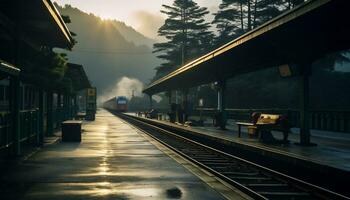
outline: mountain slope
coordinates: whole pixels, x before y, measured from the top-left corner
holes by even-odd
[[[116,28],[124,38],[130,42],[132,42],[139,45],[146,45],[151,48],[153,48],[153,44],[157,41],[148,38],[141,34],[131,27],[126,25],[124,22],[113,20],[112,22]]]
[[[62,15],[68,15],[72,22],[67,26],[71,31],[77,34],[76,39],[78,42],[73,49],[72,52],[68,52],[69,61],[75,63],[83,64],[88,76],[94,85],[98,88],[99,94],[105,90],[115,85],[116,81],[125,76],[136,78],[147,84],[154,74],[154,67],[159,64],[159,60],[152,54],[151,46],[153,41],[145,37],[130,27],[126,26],[124,23],[110,20],[104,20],[91,14],[85,13],[76,8],[67,5],[64,7],[58,7],[59,11]]]

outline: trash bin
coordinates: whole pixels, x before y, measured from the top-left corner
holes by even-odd
[[[81,127],[82,121],[76,120],[70,120],[62,122],[61,126],[62,134],[62,141],[65,142],[81,142]]]

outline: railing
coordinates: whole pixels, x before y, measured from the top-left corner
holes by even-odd
[[[1,112],[0,115],[0,149],[5,148],[12,144],[12,140],[11,129],[10,130],[11,124],[11,116],[9,112]]]
[[[310,115],[311,120],[310,121],[310,127],[313,129],[317,129],[330,131],[345,132],[350,132],[350,111],[312,111]]]
[[[77,112],[77,108],[72,106],[72,107],[69,108],[67,107],[56,108],[53,113],[53,119],[54,127],[55,129],[59,129],[61,125],[61,121],[62,122],[66,120],[71,119],[75,116]]]
[[[309,124],[311,129],[331,131],[340,132],[350,132],[350,110],[311,110],[309,117]],[[293,127],[299,127],[299,111],[292,109],[226,109],[227,114],[228,118],[241,121],[250,121],[250,117],[253,112],[269,113],[274,114],[283,114],[287,116],[290,124]],[[191,112],[191,115],[199,115],[213,117],[218,110],[214,108],[197,108]]]
[[[35,139],[39,132],[39,113],[37,109],[32,109],[34,110],[26,110],[20,111],[19,119],[20,121],[20,138],[19,138],[21,142],[26,142],[30,143],[32,142],[36,142],[36,139]],[[13,142],[14,136],[12,135],[11,128],[11,113],[7,112],[1,112],[0,115],[0,149],[9,147]]]
[[[38,135],[39,131],[39,114],[38,109],[34,109],[32,110],[24,110],[20,111],[20,141],[22,142],[27,141],[29,142]]]

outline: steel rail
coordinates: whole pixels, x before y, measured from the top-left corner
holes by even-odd
[[[184,137],[167,130],[145,122],[134,117],[118,113],[114,113],[115,115],[132,124],[137,128],[162,144],[189,160],[199,166],[209,171],[218,177],[239,189],[249,196],[255,199],[337,199],[345,199],[350,200],[350,198],[332,191],[273,170],[236,156],[227,153],[208,146]],[[210,160],[205,163],[205,160],[201,162],[201,158],[205,158],[212,159],[213,164],[221,165],[225,168],[231,167],[234,165],[241,165],[248,168],[252,171],[251,174],[262,175],[261,177],[257,176],[238,177],[236,179],[243,178],[262,180],[269,180],[278,182],[279,183],[264,184],[267,186],[274,187],[283,186],[293,192],[257,191],[253,189],[249,188],[249,186],[259,186],[259,182],[251,184],[245,184],[231,178],[223,172],[215,169],[215,166],[209,166]],[[193,155],[183,152],[187,149],[181,149],[175,147],[174,142],[177,140],[183,147],[187,145],[188,150],[192,149],[188,147],[197,148],[197,152],[207,151],[209,154],[200,157]],[[233,173],[234,174],[249,174],[249,173],[233,171],[235,172],[226,171],[227,174]],[[274,196],[275,194],[276,198],[268,198],[268,196]],[[220,170],[220,165],[216,167]]]

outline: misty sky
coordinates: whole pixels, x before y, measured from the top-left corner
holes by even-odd
[[[159,12],[163,3],[168,5],[172,4],[173,0],[54,0],[58,3],[62,5],[69,4],[82,10],[89,13],[93,13],[105,19],[116,19],[124,22],[150,38],[156,38],[156,34],[159,27],[163,24],[164,16]],[[199,5],[207,7],[211,12],[215,12],[217,10],[221,0],[195,0]],[[209,14],[209,19],[212,19],[212,14]]]

